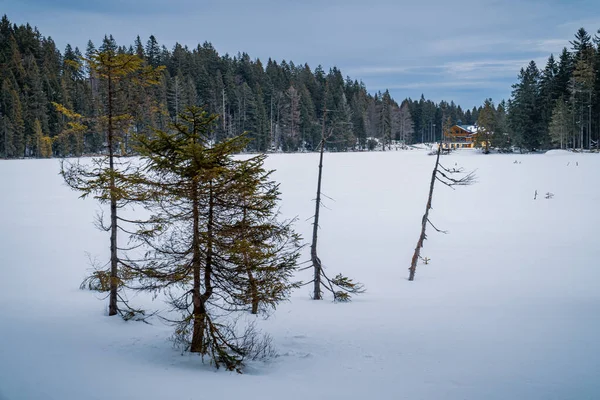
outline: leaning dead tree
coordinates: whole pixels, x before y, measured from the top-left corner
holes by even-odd
[[[414,252],[409,270],[409,281],[413,281],[415,276],[416,268],[420,256],[420,252],[426,238],[426,229],[428,224],[432,226],[437,232],[447,233],[447,231],[440,230],[433,224],[429,218],[429,212],[432,207],[432,200],[434,188],[436,180],[449,187],[455,190],[454,186],[464,186],[469,185],[475,182],[475,178],[474,171],[466,173],[462,168],[455,168],[449,169],[440,164],[440,156],[442,149],[442,143],[440,140],[436,154],[436,162],[432,173],[426,209],[422,219],[421,232]]]
[[[334,129],[332,126],[327,133],[325,127],[326,115],[328,110],[325,108],[323,116],[322,137],[320,143],[320,156],[319,161],[316,198],[315,201],[315,211],[313,223],[313,231],[311,247],[311,261],[314,272],[313,285],[313,300],[322,300],[322,287],[331,292],[334,297],[334,301],[350,301],[352,294],[359,294],[365,291],[364,287],[361,283],[355,282],[341,273],[330,279],[325,273],[320,259],[317,254],[317,247],[319,223],[320,208],[322,204],[321,197],[321,191],[324,149],[327,141],[332,135]]]

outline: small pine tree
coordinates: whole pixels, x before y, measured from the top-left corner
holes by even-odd
[[[209,357],[216,367],[240,371],[245,360],[265,350],[268,342],[256,339],[256,332],[250,329],[240,336],[225,316],[249,309],[254,313],[267,306],[274,307],[288,296],[291,289],[298,285],[290,281],[296,266],[299,238],[288,223],[278,223],[275,209],[279,196],[276,184],[272,182],[263,167],[264,155],[244,160],[235,160],[232,155],[243,150],[249,142],[245,137],[239,136],[211,145],[211,139],[217,116],[208,114],[197,107],[188,107],[171,126],[171,131],[157,131],[153,139],[140,138],[139,152],[147,173],[139,185],[150,196],[146,204],[153,215],[147,223],[143,223],[132,239],[150,247],[145,261],[130,262],[131,282],[127,285],[141,291],[167,290],[172,307],[181,313],[181,318],[173,322],[176,327],[174,338],[184,349]]]
[[[238,198],[241,217],[228,227],[227,235],[233,238],[229,251],[232,263],[238,266],[238,281],[240,286],[235,297],[241,305],[248,304],[253,315],[261,311],[266,312],[268,308],[275,308],[278,303],[288,297],[291,289],[300,285],[296,283],[287,284],[291,279],[297,263],[300,238],[293,230],[291,225],[293,221],[279,222],[274,212],[279,196],[278,185],[269,179],[270,173],[263,169],[265,155],[260,155],[240,163],[235,178],[239,183],[237,193],[229,193]],[[247,280],[243,278],[245,272]]]

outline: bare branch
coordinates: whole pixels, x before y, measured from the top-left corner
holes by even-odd
[[[441,230],[436,227],[431,221],[428,217],[427,221],[436,231],[441,233],[446,234],[449,232],[445,230]]]

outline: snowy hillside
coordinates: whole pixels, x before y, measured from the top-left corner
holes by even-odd
[[[251,363],[245,375],[213,370],[196,356],[182,355],[167,340],[173,329],[156,320],[150,325],[105,317],[106,301],[78,288],[89,267],[87,254],[104,261],[108,256],[108,238],[91,224],[98,206],[93,200],[81,200],[62,183],[57,160],[0,161],[0,272],[0,400],[34,399],[309,399],[600,399],[600,213],[599,156],[591,154],[517,155],[483,155],[469,150],[442,157],[444,165],[477,169],[478,184],[453,190],[439,185],[434,194],[431,220],[449,235],[430,232],[421,255],[432,260],[427,265],[419,264],[415,282],[407,282],[408,268],[418,236],[434,159],[424,150],[387,152],[325,154],[323,192],[331,198],[321,216],[319,255],[330,276],[340,271],[364,283],[368,291],[348,304],[310,301],[308,288],[300,289],[267,320],[258,320],[261,328],[272,335],[280,356],[269,363]],[[298,218],[297,230],[309,239],[318,159],[318,154],[277,154],[268,158],[266,167],[277,169],[274,178],[281,182],[283,215]],[[142,297],[131,300],[147,307],[166,308],[159,298],[153,303]],[[310,270],[299,273],[300,279],[310,279]]]

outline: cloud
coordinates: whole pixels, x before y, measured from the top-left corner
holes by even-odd
[[[557,54],[562,51],[564,47],[570,48],[570,44],[568,38],[559,38],[557,39],[546,39],[534,41],[524,41],[522,45],[529,45],[537,51],[541,53],[551,54]]]
[[[2,2],[3,10],[13,22],[37,25],[43,35],[51,35],[61,50],[67,43],[84,48],[89,38],[98,45],[104,34],[111,32],[120,44],[131,44],[138,33],[144,42],[153,33],[161,44],[171,48],[176,41],[192,47],[205,41],[210,41],[221,54],[247,52],[252,58],[290,60],[297,64],[307,63],[313,68],[320,64],[325,68],[339,66],[344,74],[363,81],[371,91],[392,87],[397,98],[420,96],[422,90],[426,97],[460,101],[469,106],[475,105],[487,97],[507,98],[520,69],[533,59],[542,67],[550,53],[559,54],[580,26],[585,26],[592,35],[600,26],[600,13],[594,0],[551,0],[544,2],[537,0],[475,0],[402,2],[395,0],[254,0],[181,0],[169,2],[162,0],[108,0],[101,2],[74,0],[20,0]]]
[[[392,66],[362,66],[360,67],[352,67],[348,69],[348,74],[353,75],[381,75],[404,74],[411,74],[415,73],[424,74],[438,74],[441,67],[437,66],[416,66],[412,67]]]
[[[482,59],[472,58],[471,60],[453,61],[447,62],[437,65],[431,65],[410,67],[396,66],[373,66],[357,67],[349,69],[349,73],[364,76],[390,76],[388,77],[401,76],[429,75],[439,77],[450,76],[454,78],[461,77],[464,79],[496,78],[500,77],[515,76],[521,68],[527,65],[532,60],[527,58],[511,59]],[[536,58],[537,62],[544,61],[544,58]]]
[[[579,28],[584,27],[592,36],[600,30],[600,15],[592,15],[586,17],[577,19],[573,19],[569,21],[558,24],[557,28],[563,33],[572,34],[578,30]]]
[[[423,90],[421,89],[440,88],[467,89],[472,87],[483,88],[496,88],[500,87],[501,83],[487,80],[465,80],[459,79],[457,80],[446,80],[434,82],[426,81],[406,83],[407,84],[398,84],[385,87],[373,88],[377,90],[390,89],[416,89]]]

